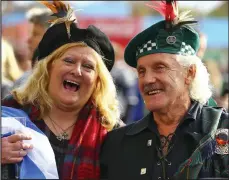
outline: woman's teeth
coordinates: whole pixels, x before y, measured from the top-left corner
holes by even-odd
[[[63,84],[65,89],[69,89],[68,90],[76,92],[78,89],[79,91],[80,85],[79,84],[73,81],[68,80],[64,80]]]
[[[67,83],[71,83],[75,85],[77,85],[79,84],[73,81],[67,80],[66,81]]]

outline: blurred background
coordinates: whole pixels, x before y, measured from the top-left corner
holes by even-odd
[[[141,118],[147,113],[137,87],[137,78],[135,70],[127,66],[123,59],[124,49],[128,42],[139,32],[157,22],[163,19],[159,13],[145,5],[148,1],[64,1],[69,4],[75,9],[82,9],[79,11],[75,11],[78,23],[81,28],[86,28],[89,24],[93,24],[98,27],[108,35],[114,45],[116,53],[116,63],[111,73],[118,89],[119,97],[121,103],[122,115],[122,119],[127,123],[133,122]],[[21,84],[22,77],[33,68],[35,49],[47,27],[39,21],[48,21],[40,15],[42,15],[40,8],[47,9],[43,5],[36,1],[2,1],[2,94],[2,98],[13,88]],[[200,33],[201,41],[201,46],[198,55],[206,65],[211,77],[211,82],[213,87],[214,93],[213,97],[219,105],[224,107],[228,110],[228,1],[180,1],[178,3],[180,12],[186,10],[190,10],[194,18],[200,22],[196,29]],[[39,16],[38,20],[34,18]]]

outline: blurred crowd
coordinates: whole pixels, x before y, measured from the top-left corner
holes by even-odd
[[[27,12],[27,16],[29,24],[29,37],[27,41],[28,45],[28,54],[21,54],[20,49],[18,44],[14,44],[7,40],[7,37],[2,37],[2,77],[1,98],[4,98],[13,89],[22,86],[29,76],[36,62],[37,53],[36,48],[44,33],[49,26],[47,22],[50,18],[50,12],[44,9],[34,8]],[[119,99],[121,103],[122,119],[127,124],[140,119],[148,112],[144,107],[144,103],[140,95],[137,82],[137,74],[135,70],[127,65],[124,60],[124,47],[116,42],[113,42],[116,57],[116,61],[111,73],[117,88]],[[204,33],[200,32],[201,45],[197,55],[203,60],[209,72],[213,90],[213,98],[216,102],[218,106],[222,106],[228,110],[228,95],[229,91],[228,78],[228,68],[219,64],[214,58],[210,59],[206,56],[207,43],[208,37]]]

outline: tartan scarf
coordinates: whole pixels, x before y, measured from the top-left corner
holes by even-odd
[[[61,179],[89,180],[100,180],[100,172],[99,155],[101,146],[108,131],[101,125],[100,119],[100,115],[98,111],[90,100],[82,109],[80,112],[77,120],[71,137],[69,143],[67,152],[65,156],[63,168],[62,175]],[[13,97],[11,94],[2,100],[2,105],[15,108],[21,109],[25,111],[33,122],[38,119],[39,113],[39,109],[32,105],[27,105],[22,107]]]

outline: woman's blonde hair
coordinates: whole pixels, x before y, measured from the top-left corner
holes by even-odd
[[[13,89],[13,94],[16,99],[19,103],[23,105],[28,104],[32,104],[37,106],[40,110],[40,118],[42,118],[44,114],[52,108],[52,104],[53,102],[48,93],[48,87],[50,79],[48,68],[54,61],[62,56],[69,48],[76,47],[86,47],[86,44],[82,42],[78,43],[71,43],[63,45],[48,56],[42,60],[38,61],[34,68],[33,74],[31,76],[28,80],[26,84],[14,90]],[[112,130],[114,126],[119,120],[120,116],[120,112],[118,108],[119,106],[117,98],[117,94],[115,86],[112,78],[103,61],[101,56],[100,56],[95,52],[97,59],[97,67],[98,77],[97,84],[92,94],[92,99],[99,111],[102,116],[102,125],[108,130]]]
[[[11,44],[9,44],[9,42],[2,38],[1,40],[2,42],[2,53],[1,51],[2,59],[2,77],[4,82],[4,79],[8,80],[13,82],[22,76],[23,72],[20,68],[18,64],[14,53],[13,48]]]

